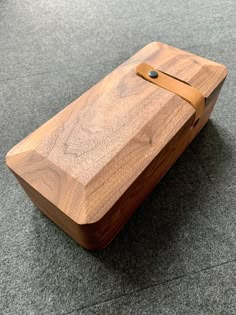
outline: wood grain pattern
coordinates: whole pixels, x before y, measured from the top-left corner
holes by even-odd
[[[154,42],[146,46],[67,107],[9,151],[6,160],[8,166],[14,173],[31,199],[43,212],[83,246],[89,249],[97,249],[106,246],[129,218],[143,199],[148,194],[205,124],[214,105],[223,81],[227,74],[226,68],[219,64],[166,45]],[[192,124],[195,112],[192,106],[178,96],[146,81],[136,75],[135,68],[140,62],[145,62],[196,87],[207,99],[206,110],[197,125],[193,129]]]

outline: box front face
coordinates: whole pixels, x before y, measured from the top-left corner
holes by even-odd
[[[91,224],[103,218],[155,158],[186,124],[191,125],[195,112],[192,106],[180,97],[141,78],[135,72],[136,66],[142,62],[146,62],[157,68],[191,84],[198,89],[207,98],[227,75],[224,67],[215,63],[160,43],[152,43],[141,50],[88,91],[24,140],[10,151],[7,157],[7,164],[18,176],[66,215],[78,224]]]

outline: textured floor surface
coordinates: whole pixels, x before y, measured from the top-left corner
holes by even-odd
[[[235,236],[236,178],[236,0],[165,1],[161,0],[140,1],[56,0],[0,0],[0,147],[1,159],[0,182],[0,314],[199,314],[236,314],[236,240]],[[161,41],[225,64],[230,71],[210,122],[168,173],[109,247],[100,252],[92,253],[85,251],[40,213],[29,200],[5,165],[4,156],[11,147],[51,117],[139,49],[151,41]]]

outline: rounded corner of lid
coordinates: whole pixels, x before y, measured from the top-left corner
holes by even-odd
[[[88,226],[90,227],[95,226],[102,220],[103,216],[99,217],[92,218],[91,215],[81,215],[75,218],[72,218],[75,223],[79,226]]]
[[[6,153],[5,158],[5,162],[8,168],[13,169],[14,167],[14,163],[16,160],[17,153],[15,151],[16,146],[13,147]]]

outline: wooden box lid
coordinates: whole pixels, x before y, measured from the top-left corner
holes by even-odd
[[[186,123],[190,126],[194,118],[195,110],[190,104],[177,95],[145,80],[136,74],[135,69],[138,64],[145,62],[166,73],[190,84],[199,90],[206,98],[211,94],[227,75],[227,71],[224,66],[195,55],[161,43],[153,42],[143,48],[90,89],[9,151],[6,158],[7,164],[13,172],[75,222],[82,225],[97,222],[106,214],[158,154]]]

